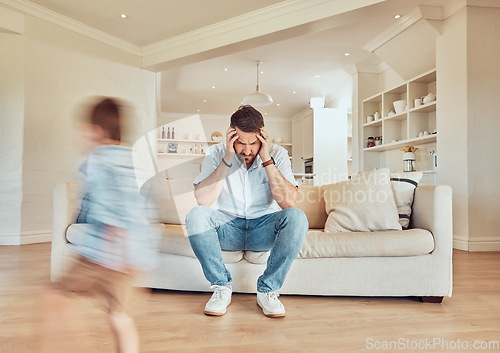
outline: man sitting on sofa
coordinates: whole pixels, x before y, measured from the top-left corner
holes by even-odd
[[[199,205],[191,210],[186,217],[186,225],[190,242],[194,252],[201,264],[205,276],[212,286],[214,293],[205,306],[205,314],[217,316],[225,315],[227,306],[231,303],[231,276],[224,263],[221,250],[232,251],[248,250],[259,252],[271,250],[266,269],[257,281],[257,302],[267,317],[281,317],[285,315],[285,310],[276,292],[283,284],[291,264],[301,249],[308,227],[308,222],[304,212],[294,206],[298,195],[297,184],[292,173],[291,166],[287,151],[282,147],[270,143],[261,113],[249,105],[239,107],[231,117],[231,122],[226,134],[226,142],[211,146],[206,153],[201,173],[194,179],[195,189],[194,194]]]

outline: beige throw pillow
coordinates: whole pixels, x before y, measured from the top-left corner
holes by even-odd
[[[351,232],[395,230],[402,230],[393,193],[390,182],[390,172],[388,168],[385,168],[366,173],[362,172],[356,177],[352,179],[333,184],[323,186],[325,202],[325,206],[328,217],[325,226],[325,231],[330,232]]]

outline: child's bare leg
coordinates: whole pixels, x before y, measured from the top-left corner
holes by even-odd
[[[118,353],[139,353],[139,335],[134,321],[131,317],[124,313],[115,313],[109,312],[108,317],[116,343]]]
[[[59,291],[55,290],[51,290],[42,296],[41,325],[41,351],[45,353],[66,352],[74,352],[79,345],[74,344],[78,341],[78,337],[82,334],[81,329],[81,317],[74,299]]]

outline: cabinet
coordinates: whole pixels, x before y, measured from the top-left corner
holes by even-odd
[[[431,70],[398,86],[365,99],[362,104],[362,127],[363,135],[361,140],[363,144],[364,171],[385,166],[393,166],[400,162],[390,159],[401,157],[398,153],[389,153],[383,156],[382,152],[391,152],[396,151],[408,145],[425,145],[437,142],[436,118],[437,108],[437,99],[420,104],[414,101],[431,94],[436,95],[436,70]],[[393,102],[406,99],[406,106],[401,111],[396,111]],[[379,137],[380,145],[368,146],[369,137]],[[419,153],[423,160],[424,154],[425,150]],[[419,163],[427,167],[430,163]]]
[[[347,148],[348,144],[347,135],[347,113],[344,109],[326,108],[316,108],[307,110],[292,118],[292,168],[295,175],[299,177],[303,177],[305,171],[304,166],[304,162],[312,159],[313,163],[313,171],[314,177],[312,182],[316,185],[321,185],[347,179]]]

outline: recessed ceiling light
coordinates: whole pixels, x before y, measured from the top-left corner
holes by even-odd
[[[128,16],[125,14],[123,13],[119,16],[123,19],[126,19]]]
[[[292,91],[292,94],[296,94],[296,91]]]
[[[321,76],[318,74],[313,77],[318,78]]]
[[[400,14],[396,14],[394,17],[396,19],[398,19],[402,16]]]
[[[280,106],[280,104],[278,103],[275,105]]]
[[[224,68],[224,71],[228,71],[228,68]]]
[[[348,52],[347,52],[343,55],[348,56],[351,54]]]
[[[200,112],[200,109],[197,109],[197,112]]]
[[[215,86],[210,87],[213,89],[214,89],[217,87]]]

